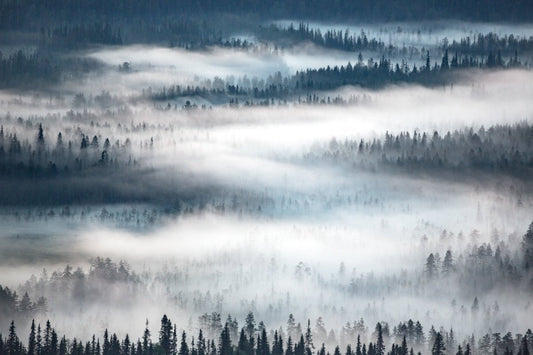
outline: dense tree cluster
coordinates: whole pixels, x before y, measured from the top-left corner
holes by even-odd
[[[13,321],[5,338],[0,333],[0,355],[24,355],[28,354],[51,355],[215,355],[329,355],[331,350],[338,355],[401,355],[429,353],[433,355],[459,354],[464,355],[477,354],[507,354],[528,355],[533,343],[533,333],[528,329],[526,333],[513,335],[509,332],[502,337],[499,333],[485,335],[477,343],[472,336],[459,343],[454,337],[453,328],[448,332],[443,329],[437,331],[433,327],[429,330],[427,340],[420,322],[411,320],[394,327],[393,334],[389,333],[389,325],[385,322],[378,322],[370,339],[364,338],[358,332],[354,338],[348,339],[343,351],[337,343],[331,343],[327,349],[324,342],[320,344],[317,339],[322,325],[318,322],[315,332],[311,329],[309,320],[306,331],[292,334],[291,324],[294,320],[290,314],[286,333],[283,328],[268,331],[262,321],[257,328],[251,311],[243,327],[239,330],[237,321],[228,316],[228,320],[213,337],[206,337],[201,327],[196,338],[189,341],[185,330],[178,336],[178,328],[166,315],[162,316],[158,337],[153,341],[148,322],[141,338],[133,340],[126,334],[123,339],[119,339],[116,333],[111,334],[106,328],[102,338],[93,335],[91,339],[67,339],[66,335],[60,336],[47,320],[44,328],[32,321],[27,342],[20,339]]]
[[[15,53],[5,56],[0,51],[0,88],[13,87],[19,87],[25,83],[29,82],[33,85],[55,83],[61,79],[60,70],[57,65],[50,57],[37,53],[28,54],[20,50]]]
[[[0,176],[22,178],[35,178],[48,177],[52,178],[62,174],[76,173],[89,168],[102,167],[116,167],[128,165],[133,165],[135,161],[128,152],[131,144],[128,138],[123,144],[117,139],[112,145],[108,137],[102,143],[97,136],[90,137],[82,132],[77,132],[78,141],[64,139],[63,134],[59,131],[55,142],[46,142],[43,126],[39,123],[34,141],[26,140],[21,141],[15,132],[4,130],[4,126],[0,127]]]
[[[342,30],[330,29],[323,33],[319,28],[314,28],[304,23],[300,23],[296,26],[292,23],[286,27],[272,24],[266,27],[259,27],[258,36],[263,39],[281,45],[291,45],[307,41],[321,47],[352,52],[370,51],[379,56],[384,55],[388,58],[395,58],[412,59],[425,55],[427,50],[434,56],[441,56],[447,51],[455,56],[458,63],[464,61],[459,58],[471,56],[486,57],[485,63],[489,62],[487,55],[496,58],[503,55],[510,59],[510,64],[519,63],[518,56],[533,52],[533,37],[517,36],[512,34],[499,36],[495,33],[480,33],[472,37],[468,36],[451,42],[445,37],[436,48],[430,48],[411,46],[407,47],[404,45],[400,47],[392,43],[386,44],[380,39],[369,38],[363,29],[359,35],[351,33],[348,29]]]
[[[89,302],[106,298],[111,302],[122,303],[129,298],[131,303],[131,293],[136,293],[140,281],[138,275],[130,269],[129,265],[123,261],[116,263],[107,258],[96,257],[91,260],[89,270],[85,272],[79,267],[74,270],[69,264],[62,271],[54,271],[49,275],[45,269],[39,279],[35,277],[30,278],[21,288],[23,295],[20,299],[16,292],[0,285],[0,322],[4,327],[6,319],[16,319],[24,325],[33,317],[44,314],[48,311],[49,299],[62,299],[63,307],[68,308],[79,302]],[[32,301],[30,294],[35,296],[36,302]],[[113,295],[109,294],[113,289]]]
[[[62,49],[79,49],[89,44],[120,45],[123,43],[122,35],[120,30],[114,30],[110,24],[95,23],[91,25],[84,24],[68,26],[66,25],[49,29],[41,28],[40,33],[40,45],[45,48]]]
[[[465,285],[461,292],[467,294],[488,292],[496,287],[500,287],[505,284],[511,287],[519,286],[522,282],[528,287],[533,287],[531,276],[521,260],[527,260],[527,250],[524,250],[522,257],[515,257],[515,251],[501,240],[493,251],[491,243],[484,243],[480,245],[473,245],[471,250],[454,255],[450,249],[447,250],[442,260],[438,252],[429,254],[426,260],[425,269],[425,276],[430,280],[438,281],[449,280],[456,278],[458,283]],[[477,280],[474,284],[469,283],[469,280]],[[525,234],[523,243],[527,243]],[[447,238],[445,231],[443,237]]]
[[[328,48],[347,51],[373,51],[381,53],[385,50],[386,46],[382,40],[374,38],[370,38],[363,32],[359,35],[352,34],[347,30],[328,30],[323,35],[319,28],[310,28],[308,24],[301,23],[296,27],[292,23],[286,28],[275,25],[271,25],[267,27],[260,27],[258,32],[262,39],[270,41],[291,43],[296,42],[308,41],[316,45]]]
[[[457,320],[482,321],[493,329],[506,329],[510,324],[506,315],[500,311],[498,303],[481,297],[497,290],[513,290],[517,292],[531,292],[533,276],[528,266],[531,258],[531,239],[533,223],[521,240],[511,236],[507,244],[494,236],[495,252],[490,243],[476,244],[479,235],[474,230],[469,238],[444,231],[441,235],[439,245],[457,244],[457,240],[472,246],[463,253],[454,253],[448,248],[443,258],[436,252],[431,253],[425,261],[421,260],[418,269],[412,272],[402,272],[380,276],[357,274],[354,269],[351,274],[346,274],[341,266],[337,275],[328,276],[321,270],[301,262],[295,265],[293,274],[285,267],[276,271],[289,275],[289,279],[296,289],[310,287],[321,293],[333,292],[353,300],[380,297],[394,298],[415,293],[420,297],[424,295],[435,298],[434,289],[448,288],[457,289],[451,308]],[[199,314],[198,325],[203,331],[206,338],[213,339],[219,335],[225,325],[220,313],[228,306],[228,298],[241,297],[217,287],[222,286],[220,270],[242,262],[240,259],[223,261],[189,262],[180,267],[165,267],[162,271],[135,273],[124,260],[116,263],[108,258],[97,257],[91,260],[88,271],[68,265],[63,269],[50,272],[44,270],[39,277],[33,276],[19,287],[18,292],[25,295],[20,302],[15,293],[5,288],[2,292],[6,311],[4,320],[15,318],[22,321],[35,314],[43,314],[49,301],[52,308],[60,304],[62,309],[90,308],[96,304],[136,306],[136,300],[145,299],[152,289],[164,288],[166,292],[157,295],[158,299],[186,313]],[[339,345],[343,348],[359,336],[366,342],[372,335],[363,319],[346,323],[340,330],[326,329],[320,317],[316,322],[313,338],[331,348]],[[383,333],[385,338],[400,344],[405,336],[408,346],[417,348],[434,343],[434,333],[424,334],[420,322],[410,320],[391,327],[384,322]],[[290,295],[282,293],[278,302],[274,297],[271,305],[260,314],[271,323],[283,313],[291,310],[300,311],[297,304],[287,303]],[[276,263],[274,258],[268,266],[257,267],[229,283],[231,289],[241,290],[247,287],[248,280],[259,279],[266,273],[271,277]],[[346,312],[345,306],[321,299],[321,307],[327,317],[337,313],[336,306],[343,316]],[[287,325],[287,335],[297,340],[304,332],[303,327],[290,316]],[[236,319],[228,317],[226,322],[231,340],[237,342],[239,329]],[[256,324],[253,318],[247,317],[245,331],[249,334],[265,328],[263,323]],[[377,309],[369,304],[361,313],[366,318],[375,318]],[[235,300],[243,306],[256,308],[255,301],[243,298]],[[444,344],[452,344],[452,330],[442,333]],[[213,286],[206,293],[198,288],[198,282],[205,282]],[[209,309],[217,310],[210,313],[204,313]]]
[[[16,291],[12,291],[7,287],[2,287],[0,284],[0,319],[16,319],[24,322],[38,314],[45,313],[46,311],[46,299],[43,297],[39,297],[34,303],[26,291],[20,299]]]
[[[436,131],[432,133],[422,132],[405,132],[395,135],[386,132],[384,139],[339,141],[333,139],[323,151],[312,152],[306,157],[310,159],[323,159],[354,164],[360,167],[374,168],[379,167],[395,168],[407,171],[438,171],[447,170],[468,172],[477,171],[503,173],[525,178],[530,176],[533,165],[533,157],[531,149],[533,142],[533,127],[526,123],[511,126],[505,125],[493,126],[487,129],[482,127],[475,131],[471,128],[459,130],[442,135]]]
[[[524,37],[519,37],[512,35],[506,35],[500,36],[497,34],[489,32],[490,33],[484,34],[480,33],[473,37],[468,36],[458,41],[453,41],[450,43],[443,43],[443,49],[448,49],[450,53],[457,52],[468,54],[482,55],[486,55],[490,52],[495,53],[501,53],[507,55],[514,55],[518,53],[531,53],[533,50],[533,36],[528,38]]]
[[[61,57],[51,51],[44,50],[28,51],[18,50],[17,52],[4,56],[0,50],[0,88],[36,89],[41,88],[49,88],[56,84],[62,83],[65,77],[74,78],[78,78],[89,72],[101,67],[97,61],[86,57]]]
[[[201,85],[183,87],[179,85],[167,87],[155,92],[144,90],[142,96],[157,101],[167,101],[182,97],[196,96],[215,101],[226,100],[232,106],[247,106],[257,104],[266,105],[273,104],[274,100],[295,100],[303,94],[307,96],[311,93],[336,89],[343,86],[350,85],[368,88],[381,88],[388,85],[413,83],[431,87],[449,84],[455,82],[461,73],[461,69],[476,68],[480,69],[493,68],[501,69],[523,67],[518,57],[511,57],[504,61],[501,55],[490,52],[486,58],[481,58],[473,56],[459,56],[455,54],[451,57],[446,50],[439,63],[432,61],[428,52],[426,58],[426,64],[419,68],[415,64],[411,67],[405,62],[395,64],[384,56],[378,61],[370,58],[365,62],[361,54],[357,63],[338,66],[302,70],[293,75],[283,77],[279,71],[265,79],[253,78],[242,78],[236,83],[229,83],[220,78],[204,81]],[[331,98],[322,103],[339,103]],[[319,101],[303,99],[308,102],[315,102]]]
[[[85,21],[96,18],[134,17],[165,17],[171,14],[181,14],[211,16],[223,13],[231,13],[237,15],[259,16],[267,13],[273,18],[306,18],[326,20],[333,18],[337,19],[382,20],[414,20],[444,18],[458,18],[484,21],[529,20],[533,17],[531,4],[526,0],[515,1],[511,4],[506,1],[495,1],[489,2],[481,0],[467,2],[463,1],[439,2],[424,0],[409,1],[404,0],[391,3],[385,0],[377,0],[353,1],[343,0],[332,3],[325,0],[309,0],[305,1],[289,0],[280,2],[275,0],[261,1],[248,1],[182,0],[178,1],[164,0],[155,1],[101,0],[89,2],[79,0],[75,1],[57,0],[53,1],[37,0],[16,1],[12,0],[1,0],[0,5],[0,23],[3,28],[22,28],[31,26],[32,22],[57,21]]]

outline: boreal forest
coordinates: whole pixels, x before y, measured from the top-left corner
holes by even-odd
[[[533,4],[532,0],[104,0],[0,0],[0,355],[530,355],[533,351]]]

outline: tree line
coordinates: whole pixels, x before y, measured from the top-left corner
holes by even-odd
[[[58,132],[56,142],[48,142],[45,138],[43,126],[39,124],[33,141],[17,137],[17,133],[4,130],[4,126],[0,126],[0,176],[8,177],[29,178],[55,177],[59,175],[67,175],[97,167],[113,167],[117,169],[124,166],[131,166],[136,164],[136,160],[128,153],[131,147],[131,142],[128,138],[123,142],[117,140],[112,144],[108,137],[104,140],[95,135],[92,138],[80,131],[75,135],[76,140],[67,140],[63,138],[62,132]]]
[[[143,90],[142,97],[149,98],[155,101],[166,101],[175,99],[180,97],[197,96],[209,99],[224,99],[232,106],[240,106],[238,102],[247,106],[257,104],[264,104],[269,105],[274,99],[281,100],[291,100],[315,92],[333,90],[343,86],[350,85],[376,89],[390,85],[406,83],[413,83],[431,87],[447,85],[455,82],[464,69],[474,68],[481,69],[495,69],[528,68],[528,64],[523,64],[518,57],[513,56],[507,59],[503,58],[501,54],[491,52],[484,58],[470,56],[450,55],[446,50],[439,63],[432,60],[428,50],[424,65],[417,67],[416,63],[410,66],[404,61],[396,64],[383,56],[378,60],[370,58],[365,62],[361,53],[355,65],[350,62],[345,65],[302,70],[293,75],[283,76],[278,72],[265,79],[251,78],[244,78],[239,84],[227,82],[220,78],[205,81],[195,86],[190,86],[183,87],[179,85],[164,87],[157,91]]]
[[[97,0],[89,2],[78,0],[73,1],[61,0],[26,0],[22,1],[2,0],[0,4],[0,29],[22,29],[36,24],[63,21],[81,22],[96,18],[157,18],[166,17],[170,14],[181,15],[194,15],[212,18],[222,14],[245,15],[260,19],[261,14],[269,14],[270,19],[303,18],[322,20],[374,20],[397,21],[443,19],[449,18],[482,21],[527,21],[532,19],[533,15],[531,4],[526,0],[518,0],[511,3],[503,0],[489,1],[484,0],[435,2],[431,0],[403,0],[392,3],[386,0],[372,0],[356,1],[342,0],[334,2],[323,0],[308,0],[304,1],[294,0],[281,1],[271,0],[262,1],[256,0],[181,0],[177,1],[167,0],[145,0],[132,2],[127,0]]]
[[[321,150],[311,152],[304,157],[311,160],[322,159],[335,162],[355,164],[359,168],[374,168],[381,167],[397,169],[404,171],[441,171],[445,170],[460,172],[489,172],[506,174],[527,179],[533,168],[533,156],[531,150],[533,143],[533,127],[527,123],[512,125],[496,125],[488,128],[480,127],[476,132],[472,127],[447,133],[443,135],[436,131],[432,133],[426,132],[402,132],[396,135],[386,132],[384,139],[377,138],[370,140],[350,140],[340,141],[333,139]]]
[[[204,335],[203,329],[199,329],[197,337],[189,340],[185,331],[178,335],[177,326],[165,314],[161,319],[160,328],[155,340],[152,336],[147,320],[143,335],[135,341],[126,334],[121,340],[116,334],[105,329],[102,338],[93,335],[90,339],[67,339],[66,335],[58,334],[48,319],[43,327],[32,320],[27,341],[21,339],[17,333],[15,322],[11,322],[8,333],[4,336],[0,335],[0,354],[5,355],[185,355],[367,355],[395,355],[426,354],[439,355],[506,354],[529,355],[533,342],[533,334],[529,328],[524,335],[507,333],[503,338],[499,333],[484,335],[477,344],[472,336],[459,343],[454,337],[452,328],[449,332],[442,329],[438,331],[433,327],[429,330],[427,340],[420,322],[409,320],[394,327],[394,334],[390,334],[387,322],[378,322],[372,335],[368,341],[361,338],[360,334],[350,340],[342,351],[337,344],[330,350],[324,343],[320,344],[314,339],[322,326],[319,319],[315,332],[311,330],[310,321],[307,322],[307,329],[299,334],[291,334],[291,323],[295,320],[290,314],[286,334],[282,327],[268,331],[263,322],[256,325],[254,316],[251,311],[246,318],[245,325],[239,330],[237,321],[228,316],[228,320],[213,339]]]

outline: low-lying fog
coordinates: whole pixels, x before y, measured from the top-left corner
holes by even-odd
[[[134,72],[125,74],[109,68],[82,83],[67,82],[62,98],[7,92],[0,95],[3,130],[34,144],[39,122],[44,126],[44,141],[54,146],[60,130],[66,142],[82,135],[131,142],[131,152],[142,166],[153,170],[134,186],[148,195],[159,187],[170,191],[205,184],[217,188],[204,207],[185,214],[160,213],[169,201],[158,204],[69,206],[69,213],[61,213],[66,206],[6,207],[0,212],[0,284],[29,293],[32,299],[47,296],[49,312],[39,317],[52,319],[59,333],[87,337],[108,327],[119,333],[139,336],[147,317],[154,335],[164,312],[186,330],[196,329],[198,316],[215,311],[239,317],[240,323],[250,309],[272,329],[284,325],[290,312],[302,323],[323,316],[328,328],[334,328],[338,335],[343,324],[364,317],[368,327],[383,319],[392,325],[414,318],[429,326],[452,328],[461,336],[486,332],[521,332],[531,325],[530,291],[494,286],[486,280],[472,286],[465,275],[426,280],[424,271],[429,253],[439,253],[441,260],[449,249],[459,263],[467,263],[481,244],[491,242],[491,254],[498,246],[510,256],[517,256],[521,239],[533,217],[533,203],[529,184],[498,176],[457,176],[456,180],[432,175],[364,171],[342,165],[311,163],[303,159],[307,153],[332,141],[384,139],[385,133],[421,132],[445,134],[449,131],[506,124],[532,123],[533,73],[523,70],[469,72],[455,85],[431,89],[417,86],[395,86],[373,91],[347,87],[326,95],[367,97],[363,103],[348,105],[289,105],[271,107],[158,110],[152,103],[127,99],[143,89],[215,77],[263,76],[278,71],[292,73],[301,68],[346,63],[350,54],[319,56],[315,47],[268,55],[225,49],[196,52],[163,48],[134,46],[102,49],[90,54],[112,67],[130,61]],[[93,294],[85,294],[72,282],[61,279],[66,264],[89,272],[92,258],[99,256],[127,262],[136,276],[121,281],[92,279]],[[71,111],[75,93],[97,94],[102,90],[109,90],[114,102],[105,108],[90,102]],[[465,30],[441,30],[437,28],[416,43],[437,42],[444,37],[454,39],[465,34]],[[531,27],[503,26],[492,30],[525,34]],[[381,31],[398,43],[415,36],[413,27],[407,27],[408,38]],[[479,298],[481,313],[470,311],[475,297]],[[0,320],[1,332],[6,333],[8,320]],[[145,145],[153,139],[153,147],[148,151]],[[482,25],[470,31],[484,31]],[[119,187],[124,181],[111,182]]]

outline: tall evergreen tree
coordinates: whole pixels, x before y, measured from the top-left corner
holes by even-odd
[[[6,347],[6,355],[22,355],[22,351],[20,342],[18,337],[16,333],[16,329],[14,321],[11,321],[11,323],[9,329],[9,335],[7,339],[5,349]]]
[[[182,333],[180,347],[178,353],[180,355],[189,355],[189,350],[188,345],[186,339],[186,334],[184,330]]]
[[[230,335],[229,330],[227,322],[224,327],[220,336],[219,347],[219,354],[217,355],[233,355],[233,350],[232,348]]]
[[[385,353],[385,346],[383,337],[383,333],[382,326],[380,322],[379,321],[376,325],[376,329],[377,337],[375,348],[375,354],[378,355],[384,355]]]
[[[159,334],[159,343],[165,355],[170,355],[171,353],[172,331],[172,324],[169,318],[164,314],[161,320],[161,326]]]
[[[252,355],[249,351],[249,343],[245,333],[245,328],[243,327],[240,332],[237,348],[237,355]]]
[[[111,355],[111,348],[109,338],[108,330],[106,328],[104,332],[102,351],[102,355]]]
[[[407,344],[406,335],[404,334],[402,341],[401,347],[399,353],[401,355],[408,355],[408,349]]]
[[[199,330],[197,345],[198,353],[198,355],[207,355],[206,344],[205,338],[204,338],[202,329]]]
[[[522,242],[523,258],[524,268],[527,270],[533,270],[533,222],[531,222],[527,231],[523,238]]]
[[[67,355],[68,350],[67,347],[67,341],[65,336],[63,336],[60,341],[59,344],[58,355]],[[78,355],[78,354],[81,355],[83,354],[79,352],[79,348],[77,346],[76,349],[75,354]],[[80,344],[81,346],[81,341]],[[73,355],[72,353],[71,355]]]
[[[312,333],[310,325],[310,321],[308,318],[307,330],[306,328],[305,339],[305,351],[306,355],[312,355],[314,348]]]
[[[148,327],[149,323],[147,318],[146,323],[145,329],[144,331],[142,341],[142,351],[143,355],[148,355],[150,351],[151,345],[150,332]]]
[[[35,322],[36,321],[32,320],[31,328],[30,329],[30,333],[28,341],[28,355],[37,355],[36,350],[36,335]]]
[[[266,330],[267,329],[263,328],[261,334],[261,336],[257,345],[257,355],[270,355],[269,343],[267,337]]]
[[[441,332],[437,332],[435,336],[435,339],[432,348],[431,354],[434,355],[445,355],[445,350],[446,350]]]
[[[293,347],[292,338],[289,336],[287,340],[287,345],[285,351],[285,355],[294,355],[294,351]]]
[[[526,336],[523,336],[521,342],[520,347],[518,353],[518,355],[530,355],[530,353],[527,338]]]

